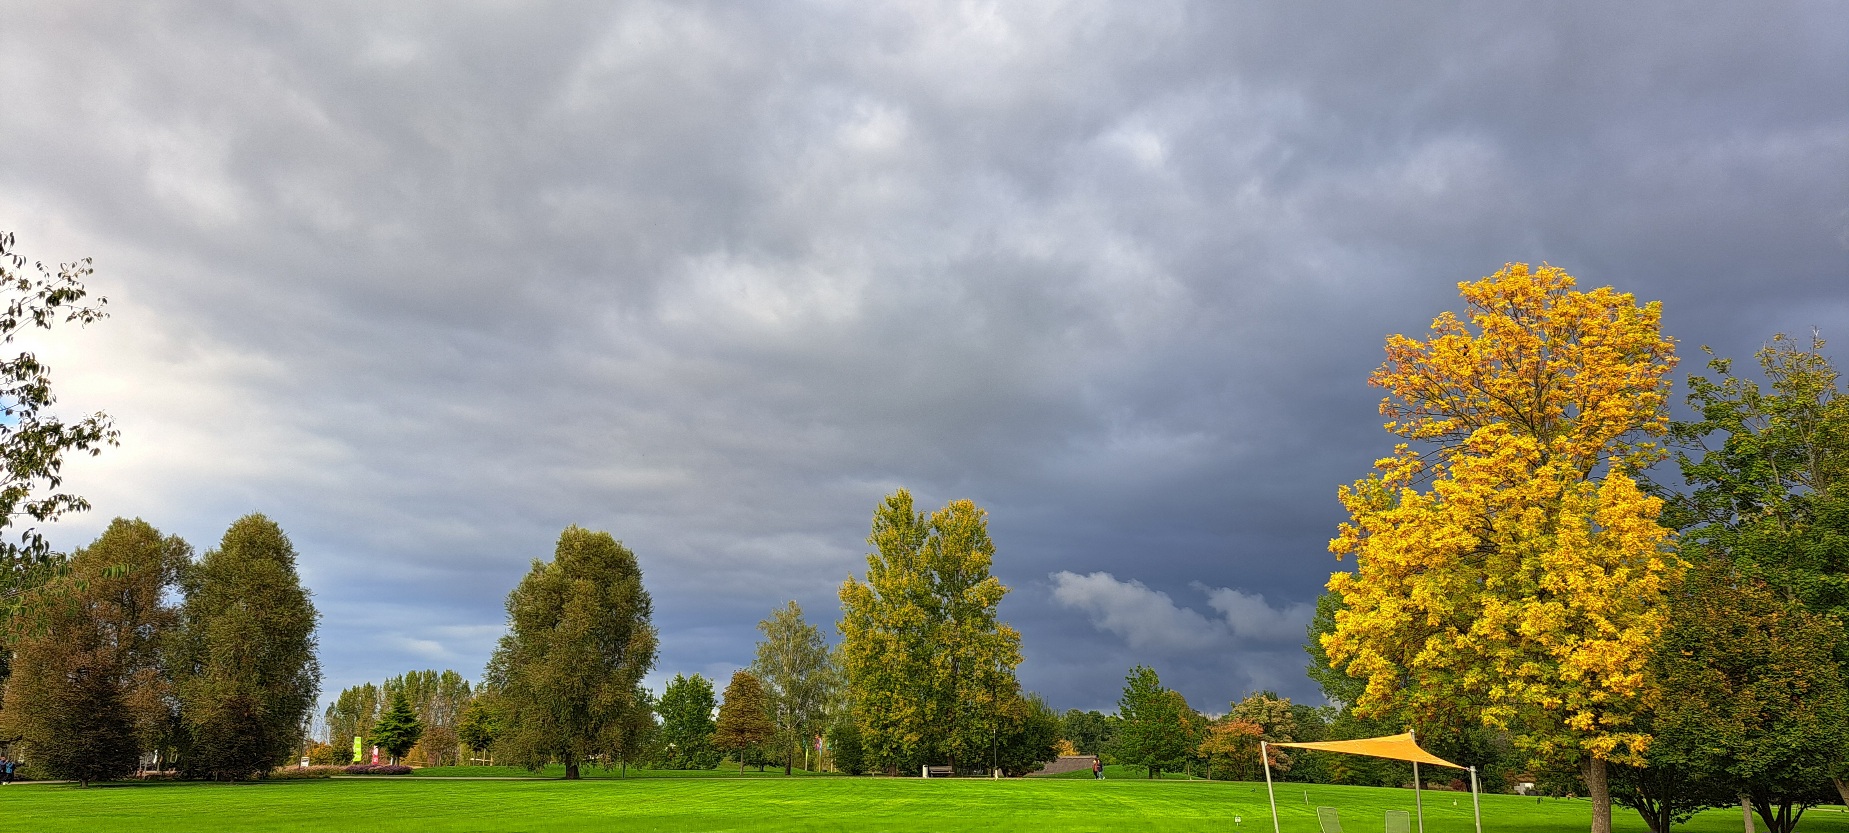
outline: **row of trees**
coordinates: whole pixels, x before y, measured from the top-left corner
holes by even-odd
[[[705,677],[676,675],[657,701],[639,680],[654,667],[656,639],[636,557],[608,534],[571,527],[562,535],[552,563],[538,562],[508,598],[509,629],[472,698],[460,713],[458,740],[492,746],[495,757],[534,768],[560,761],[573,779],[585,761],[710,769],[727,752],[741,764],[781,763],[788,773],[824,746],[840,769],[913,772],[925,763],[1025,773],[1052,757],[1059,720],[1039,697],[1022,693],[1012,671],[1020,662],[1018,633],[998,621],[995,608],[1007,589],[988,573],[994,552],[983,511],[968,501],[955,501],[929,516],[914,509],[910,494],[902,490],[884,499],[874,518],[867,579],[843,584],[842,646],[835,652],[794,601],[762,620],[755,661],[734,675],[721,701]],[[346,691],[327,715],[329,727],[364,735],[358,714],[375,714],[384,691],[363,687]]]
[[[421,760],[426,765],[461,764],[463,715],[475,696],[471,682],[453,670],[415,670],[385,680],[382,684],[366,683],[344,689],[325,710],[324,721],[328,750],[316,750],[325,763],[345,761],[350,753],[343,745],[355,738],[374,739],[391,757]],[[385,730],[378,728],[382,720],[389,724]]]
[[[1355,560],[1356,571],[1334,573],[1312,629],[1312,672],[1356,734],[1419,729],[1421,739],[1463,763],[1531,767],[1593,797],[1595,833],[1609,831],[1611,800],[1635,807],[1658,833],[1703,807],[1742,802],[1775,833],[1791,830],[1807,805],[1840,796],[1849,766],[1842,615],[1849,600],[1849,410],[1819,339],[1806,346],[1778,336],[1758,357],[1769,389],[1736,374],[1725,359],[1688,381],[1696,420],[1671,421],[1667,406],[1674,347],[1660,331],[1660,308],[1606,288],[1581,293],[1560,269],[1512,264],[1491,278],[1460,286],[1468,311],[1438,317],[1428,338],[1390,337],[1387,361],[1370,380],[1387,392],[1380,410],[1404,442],[1366,478],[1340,490],[1350,516],[1329,548]],[[1674,455],[1684,487],[1652,481],[1647,470]]]
[[[293,546],[274,521],[254,513],[232,524],[217,547],[195,561],[190,545],[140,520],[116,519],[96,541],[63,559],[48,559],[49,577],[20,595],[7,624],[8,672],[0,699],[0,726],[11,748],[49,775],[83,782],[120,777],[136,770],[144,750],[176,763],[182,773],[198,778],[239,779],[266,771],[294,754],[318,692],[320,673],[315,654],[316,612],[297,576]]]

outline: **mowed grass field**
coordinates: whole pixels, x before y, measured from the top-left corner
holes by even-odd
[[[1229,782],[1041,779],[1024,780],[847,778],[637,778],[582,781],[376,777],[264,782],[237,785],[164,783],[93,787],[23,784],[0,787],[0,828],[45,833],[245,831],[605,831],[679,833],[702,831],[892,831],[896,833],[1082,833],[1089,831],[1232,833],[1270,830],[1263,784]],[[1291,785],[1279,786],[1280,819],[1284,833],[1317,833],[1316,805],[1337,806],[1346,833],[1382,831],[1385,809],[1413,809],[1410,790]],[[1589,806],[1585,801],[1484,796],[1484,831],[1584,831],[1589,825]],[[1469,795],[1426,793],[1426,832],[1463,833],[1472,829]],[[1831,807],[1807,812],[1800,831],[1849,831],[1849,816]],[[1680,830],[1739,831],[1741,823],[1738,809],[1709,812]],[[1644,831],[1644,826],[1632,811],[1615,812],[1617,830]]]

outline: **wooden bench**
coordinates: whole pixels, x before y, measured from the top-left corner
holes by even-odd
[[[928,765],[923,768],[923,777],[928,778],[942,778],[951,777],[955,774],[951,766],[930,766]]]

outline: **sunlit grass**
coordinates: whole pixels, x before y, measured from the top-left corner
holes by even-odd
[[[1139,779],[945,779],[725,777],[602,778],[576,782],[553,780],[448,780],[416,777],[352,778],[231,785],[174,783],[81,788],[65,785],[0,786],[0,816],[6,830],[158,833],[186,831],[622,831],[673,833],[704,831],[955,833],[1134,831],[1141,833],[1263,833],[1271,829],[1263,784]],[[1279,784],[1280,819],[1284,833],[1316,833],[1315,806],[1336,806],[1348,833],[1380,831],[1386,809],[1412,809],[1413,794],[1407,790]],[[1484,796],[1485,831],[1584,831],[1590,822],[1586,801]],[[1426,833],[1464,833],[1472,829],[1469,795],[1427,792]],[[1849,815],[1822,807],[1805,816],[1801,831],[1849,831]],[[1683,829],[1704,833],[1739,830],[1738,809],[1709,812]],[[1618,831],[1644,831],[1636,814],[1620,809],[1615,813]]]

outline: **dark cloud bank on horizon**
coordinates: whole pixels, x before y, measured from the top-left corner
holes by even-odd
[[[125,445],[68,472],[97,509],[57,527],[63,546],[87,542],[112,515],[140,516],[205,548],[244,511],[269,512],[292,534],[320,608],[327,690],[421,666],[477,673],[502,626],[502,597],[570,522],[612,531],[641,555],[664,639],[660,672],[722,675],[750,659],[754,622],[791,597],[818,623],[833,623],[839,581],[863,570],[867,521],[880,496],[905,485],[928,507],[968,496],[991,511],[1007,618],[1025,634],[1023,681],[1059,707],[1111,708],[1129,665],[1147,662],[1206,711],[1259,686],[1314,700],[1300,647],[1310,608],[1335,561],[1323,548],[1341,514],[1333,494],[1390,446],[1365,383],[1386,333],[1422,330],[1467,281],[1513,260],[1544,261],[1663,304],[1689,371],[1702,343],[1742,359],[1776,330],[1849,338],[1849,12],[1834,4],[1483,7],[1288,3],[765,3],[741,4],[296,5],[9,3],[0,33],[0,225],[45,260],[94,255],[113,319],[46,344],[70,408],[116,414]]]

